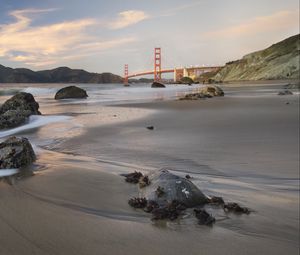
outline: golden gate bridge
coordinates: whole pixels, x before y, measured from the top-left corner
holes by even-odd
[[[153,74],[154,76],[154,81],[159,82],[161,81],[163,72],[164,73],[174,73],[174,82],[177,82],[181,80],[181,78],[185,77],[189,77],[193,79],[200,76],[201,74],[209,72],[217,71],[223,66],[203,66],[201,67],[197,66],[172,68],[166,69],[162,69],[162,66],[161,61],[162,57],[161,48],[156,47],[158,48],[154,48],[154,69],[149,71],[145,71],[134,73],[129,74],[129,68],[128,64],[125,64],[124,73],[124,84],[128,84],[128,79],[130,78],[147,75]]]

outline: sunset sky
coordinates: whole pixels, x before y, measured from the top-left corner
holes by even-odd
[[[231,60],[237,59],[250,52],[262,49],[290,36],[299,33],[299,0],[254,0],[250,1],[232,0],[187,0],[183,1],[173,0],[113,0],[109,1],[99,0],[23,0],[0,0],[0,64],[11,67],[26,67],[34,70],[49,69],[61,66],[84,69],[93,72],[111,72],[122,75],[125,62],[129,65],[129,71],[151,70],[153,65],[153,47],[162,47],[162,65],[167,68],[177,66],[202,65],[219,65]]]

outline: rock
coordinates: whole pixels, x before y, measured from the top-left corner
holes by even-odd
[[[0,169],[1,169],[24,168],[30,165],[36,160],[36,156],[32,147],[30,143],[27,138],[18,138],[14,136],[13,136],[2,142],[0,144]]]
[[[182,84],[186,84],[190,85],[194,83],[194,80],[189,77],[183,77],[180,79],[180,83]]]
[[[139,179],[139,187],[142,188],[147,186],[150,185],[150,181],[148,176],[147,175],[142,177]]]
[[[293,91],[292,93],[291,91],[286,89],[287,90],[281,91],[277,94],[279,95],[293,95]]]
[[[147,200],[155,201],[160,206],[165,205],[175,200],[187,207],[192,207],[203,204],[207,203],[207,198],[192,182],[185,178],[175,175],[171,173],[166,169],[161,169],[148,176],[151,183],[149,186],[147,186],[141,190],[143,196],[147,198]]]
[[[28,118],[31,114],[32,113],[28,110],[19,110],[21,111],[15,110],[9,110],[4,113],[0,115],[0,129],[5,129],[14,128],[23,124],[28,120]]]
[[[173,220],[177,219],[180,215],[186,208],[183,204],[176,200],[172,200],[174,201],[169,202],[163,206],[156,208],[155,208],[151,211],[152,215],[152,220],[159,220],[166,219]]]
[[[144,177],[142,176],[144,175],[140,172],[135,171],[135,172],[127,174],[123,174],[121,175],[125,177],[125,181],[131,183],[137,184],[139,182],[140,178]]]
[[[147,126],[146,128],[150,130],[154,130],[154,126]]]
[[[194,209],[194,211],[195,215],[198,220],[198,224],[201,225],[213,225],[211,224],[215,223],[215,218],[204,210],[205,209]]]
[[[199,93],[204,95],[207,96],[212,96],[210,97],[219,96],[224,96],[224,92],[219,86],[213,85],[207,85],[200,89]]]
[[[212,196],[212,197],[208,199],[208,201],[210,204],[221,205],[223,206],[225,203],[222,197],[220,197]]]
[[[151,86],[153,88],[164,88],[167,87],[163,84],[159,82],[156,82],[154,81]]]
[[[224,92],[220,87],[213,85],[207,85],[199,90],[199,91],[200,92],[187,94],[183,97],[179,98],[179,100],[195,100],[207,98],[211,98],[215,96],[224,96]]]
[[[40,115],[39,109],[39,105],[35,100],[31,93],[20,92],[15,95],[6,101],[0,108],[0,129],[14,128],[25,123],[30,115]]]
[[[0,108],[0,114],[2,114],[9,110],[15,110],[20,111],[20,110],[24,111],[26,110],[30,111],[30,114],[35,115],[39,115],[41,114],[38,109],[39,109],[39,105],[35,100],[32,94],[23,92],[20,92],[18,93],[6,101]]]
[[[145,198],[139,198],[133,197],[135,198],[131,198],[128,202],[129,205],[135,208],[145,208],[147,205],[147,199]]]
[[[61,89],[56,93],[55,98],[57,100],[61,99],[76,98],[87,98],[88,96],[85,90],[75,86],[69,86]]]
[[[226,205],[225,203],[223,207],[226,212],[231,212],[239,214],[250,214],[250,210],[249,209],[245,207],[241,207],[238,203],[227,203]]]

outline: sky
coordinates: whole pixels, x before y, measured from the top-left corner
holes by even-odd
[[[229,61],[241,58],[245,54],[265,48],[288,37],[299,33],[299,0],[253,0],[249,1],[233,0],[187,0],[183,1],[175,0],[70,0],[0,0],[0,64],[14,68],[25,67],[34,70],[42,70],[55,68],[61,66],[82,69],[92,72],[111,72],[119,75],[123,75],[125,63],[129,65],[129,73],[133,73],[153,69],[154,47],[161,47],[162,53],[162,68],[169,68],[185,66],[198,66],[222,65]]]

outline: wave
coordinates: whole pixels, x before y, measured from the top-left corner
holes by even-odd
[[[17,89],[3,89],[5,90],[0,90],[0,96],[6,96],[18,94],[17,93],[21,90]]]
[[[52,116],[42,116],[34,115],[29,117],[29,122],[26,124],[19,127],[7,130],[0,132],[0,138],[1,138],[15,134],[28,130],[32,129],[46,125],[50,123],[65,121],[67,121],[71,119],[71,117],[67,116],[58,115]]]
[[[58,89],[56,88],[44,88],[32,87],[28,87],[21,90],[23,92],[30,93],[34,96],[45,95],[53,95],[53,98]]]

